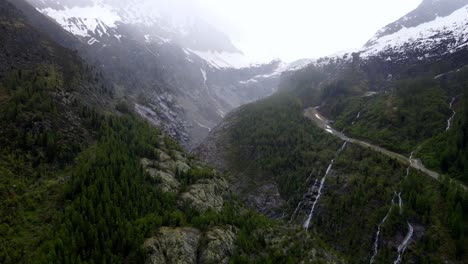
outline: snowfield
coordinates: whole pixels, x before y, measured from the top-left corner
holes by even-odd
[[[434,20],[411,28],[404,28],[395,33],[378,38],[377,36],[370,40],[368,45],[361,50],[361,57],[375,56],[382,52],[405,53],[408,49],[419,50],[425,50],[430,51],[446,41],[450,41],[448,52],[453,53],[467,46],[468,38],[468,5],[445,17],[438,17]]]

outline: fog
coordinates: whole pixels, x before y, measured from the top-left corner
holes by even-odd
[[[230,37],[234,44],[248,56],[255,60],[266,61],[277,58],[287,61],[291,61],[303,58],[315,58],[332,54],[344,50],[359,48],[376,33],[379,29],[401,17],[418,6],[423,0],[276,0],[77,0],[86,1],[119,2],[124,5],[133,2],[144,3],[147,9],[156,8],[160,13],[168,14],[177,20],[198,17],[202,18]],[[76,0],[60,0],[64,1],[78,1]]]
[[[201,5],[209,14],[213,15],[212,20],[225,29],[235,44],[249,56],[259,59],[279,58],[289,61],[301,58],[314,58],[331,54],[343,50],[361,47],[368,40],[382,27],[398,19],[418,6],[422,1],[416,0],[279,0],[199,0]]]

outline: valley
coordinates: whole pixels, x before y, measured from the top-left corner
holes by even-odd
[[[171,1],[77,0],[0,0],[0,263],[385,263],[468,263],[468,0],[424,0],[412,11],[381,29],[361,47],[320,58],[286,62],[276,59],[269,62],[255,62],[243,53],[220,25],[213,24],[185,1],[175,14],[169,8]]]

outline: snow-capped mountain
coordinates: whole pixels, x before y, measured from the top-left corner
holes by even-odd
[[[376,59],[394,63],[407,63],[424,61],[428,59],[437,59],[443,56],[453,54],[462,51],[468,51],[468,0],[424,0],[417,8],[398,20],[384,27],[380,30],[361,48],[336,53],[322,58],[310,60],[309,64],[317,67],[321,67],[334,64],[338,65],[351,63],[357,59],[362,62]]]
[[[82,43],[82,47],[78,48],[85,58],[97,65],[111,77],[121,96],[133,103],[135,111],[156,125],[164,128],[168,134],[190,147],[200,142],[217,123],[231,110],[243,104],[251,102],[267,96],[275,92],[282,71],[299,65],[288,65],[279,61],[267,63],[254,63],[232,44],[228,36],[207,22],[194,11],[197,7],[188,5],[188,1],[171,0],[26,0],[41,13],[49,17]]]
[[[103,36],[111,37],[119,40],[124,36],[118,31],[119,27],[124,25],[136,27],[142,31],[142,37],[146,42],[163,44],[171,42],[180,46],[188,53],[196,54],[210,63],[213,67],[222,68],[233,68],[248,67],[252,62],[237,49],[226,35],[215,28],[201,18],[193,15],[192,9],[197,7],[187,6],[190,2],[161,0],[153,1],[145,0],[141,1],[133,0],[126,1],[122,0],[80,0],[76,1],[66,0],[29,0],[40,12],[52,18],[65,29],[76,36],[81,37],[87,44],[92,45],[100,42]]]
[[[405,16],[393,23],[388,25],[379,31],[360,51],[362,57],[388,55],[388,59],[398,59],[403,60],[411,56],[419,60],[426,59],[430,57],[436,57],[466,49],[468,44],[468,0],[424,0],[419,7]]]

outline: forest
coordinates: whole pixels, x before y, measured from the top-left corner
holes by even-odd
[[[382,227],[383,242],[378,245],[381,249],[377,257],[378,262],[390,262],[396,259],[396,248],[407,232],[407,221],[417,228],[415,241],[407,258],[417,259],[421,263],[436,263],[449,259],[463,262],[467,260],[466,240],[468,219],[466,204],[467,200],[466,192],[447,178],[442,184],[414,170],[410,170],[406,177],[406,166],[398,161],[376,154],[372,150],[349,144],[337,158],[334,154],[341,145],[337,139],[316,127],[312,122],[304,118],[302,101],[290,93],[285,91],[255,104],[245,106],[236,113],[234,124],[229,136],[231,151],[231,163],[239,175],[246,174],[254,181],[262,181],[264,175],[273,175],[282,195],[288,202],[285,209],[291,215],[311,184],[316,180],[321,180],[331,159],[336,158],[332,171],[326,181],[323,197],[316,210],[316,217],[312,220],[310,232],[339,251],[346,260],[353,263],[369,261],[372,250],[376,228],[391,206],[392,210],[388,221]],[[296,224],[302,225],[310,212],[306,209],[295,217]],[[398,209],[398,200],[392,207],[391,200],[399,192],[402,199],[402,208]]]

